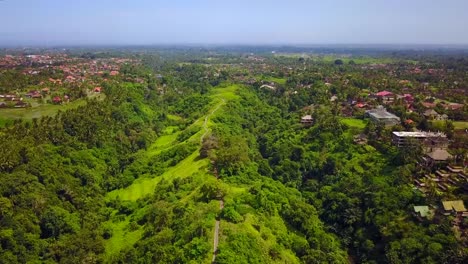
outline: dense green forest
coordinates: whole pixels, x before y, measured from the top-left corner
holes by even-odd
[[[418,221],[411,213],[413,206],[424,204],[427,198],[413,188],[410,177],[415,165],[409,154],[385,142],[370,138],[372,144],[358,145],[353,142],[354,136],[364,132],[388,137],[389,131],[371,124],[353,126],[344,122],[337,104],[328,99],[331,93],[344,98],[358,95],[370,79],[357,77],[356,68],[288,58],[266,57],[277,65],[310,64],[309,74],[276,75],[268,80],[282,82],[277,90],[260,89],[260,82],[240,82],[238,77],[248,74],[234,67],[229,69],[195,61],[186,62],[184,53],[169,58],[156,55],[131,55],[143,59],[141,64],[123,66],[120,77],[102,85],[106,100],[86,99],[86,104],[77,108],[30,120],[17,120],[0,129],[0,263],[208,263],[212,262],[214,233],[219,219],[219,244],[215,263],[467,263],[468,251],[455,237],[448,218],[436,223]],[[325,86],[321,79],[346,70],[354,87],[348,89]],[[314,103],[313,127],[302,126],[299,122],[303,109]],[[294,96],[283,96],[286,89],[301,84],[310,85],[313,89],[301,90]],[[217,60],[232,62],[243,58],[225,56]],[[142,78],[141,84],[128,80]],[[375,70],[382,77],[385,73]]]

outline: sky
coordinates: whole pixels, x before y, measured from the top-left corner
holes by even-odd
[[[153,0],[0,0],[0,45],[143,45],[166,44],[251,44],[255,45],[274,44],[455,44],[464,45],[468,44],[468,0],[258,0],[169,0],[165,1]]]

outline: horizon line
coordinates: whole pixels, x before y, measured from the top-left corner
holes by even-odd
[[[171,43],[153,43],[149,44],[125,43],[99,43],[93,44],[89,43],[65,44],[0,44],[0,49],[13,48],[13,49],[30,48],[101,48],[108,48],[141,47],[219,47],[269,47],[282,48],[286,47],[303,48],[325,48],[329,47],[352,48],[367,48],[380,47],[405,49],[406,48],[449,48],[457,48],[468,49],[468,43],[286,43],[222,43],[216,43],[176,42]]]

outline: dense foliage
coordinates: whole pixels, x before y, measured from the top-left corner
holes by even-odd
[[[0,129],[0,263],[209,263],[213,255],[213,237],[216,219],[220,221],[219,245],[215,263],[462,263],[467,260],[467,251],[454,235],[448,219],[442,219],[437,223],[419,221],[410,214],[412,206],[424,203],[426,198],[410,186],[410,174],[414,170],[413,153],[401,151],[376,139],[390,136],[383,127],[368,124],[364,129],[346,125],[341,120],[339,105],[329,100],[331,93],[343,98],[353,98],[386,73],[374,68],[372,78],[365,79],[355,62],[339,59],[324,63],[307,59],[266,57],[270,65],[310,67],[302,74],[293,73],[274,89],[261,89],[258,81],[240,85],[234,79],[249,75],[235,67],[213,66],[217,62],[242,62],[243,56],[220,55],[207,62],[205,54],[194,53],[189,61],[183,52],[164,56],[153,54],[142,58],[143,65],[125,65],[121,70],[122,76],[104,84],[105,100],[87,100],[85,106],[37,119],[17,121]],[[349,86],[325,85],[323,79],[341,72],[346,74]],[[313,107],[314,124],[310,127],[299,124],[300,115]],[[352,137],[364,131],[370,135],[370,145],[354,145]],[[0,84],[12,82],[16,75],[8,70]],[[462,62],[449,77],[454,79],[465,69]],[[21,86],[40,81],[20,78]],[[83,58],[96,58],[96,53],[79,54]],[[138,77],[142,82],[129,82]],[[299,86],[309,88],[292,91]],[[445,130],[453,130],[447,122]],[[99,54],[107,58],[110,53]]]

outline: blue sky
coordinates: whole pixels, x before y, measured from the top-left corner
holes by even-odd
[[[0,45],[56,45],[157,44],[349,44],[468,44],[468,0],[289,0],[285,1],[269,0],[238,0],[234,1],[216,0],[169,0],[165,1],[149,0],[0,0]]]

